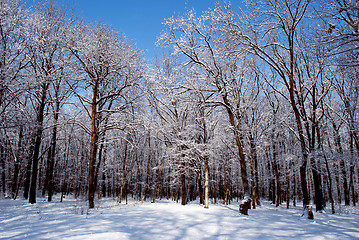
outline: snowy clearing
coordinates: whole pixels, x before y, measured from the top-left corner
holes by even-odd
[[[359,208],[342,208],[341,213],[333,215],[326,213],[315,213],[315,221],[301,217],[302,207],[286,209],[284,205],[277,208],[267,202],[263,202],[261,207],[254,210],[249,210],[249,216],[238,216],[238,204],[232,204],[228,206],[220,204],[212,204],[209,209],[205,209],[197,203],[191,203],[185,206],[169,201],[159,201],[153,204],[148,202],[143,203],[131,202],[127,205],[118,203],[114,200],[108,199],[97,201],[97,208],[88,211],[86,201],[71,199],[66,199],[61,203],[57,197],[53,203],[49,203],[43,198],[39,198],[37,204],[32,205],[23,200],[0,199],[0,239],[152,239],[285,239],[359,239]]]

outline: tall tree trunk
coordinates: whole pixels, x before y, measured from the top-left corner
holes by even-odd
[[[324,154],[324,158],[327,171],[328,177],[328,183],[329,187],[328,191],[329,199],[331,203],[331,209],[333,215],[335,213],[334,202],[332,194],[332,180],[331,173],[330,171],[328,162],[326,157]]]
[[[336,173],[337,171],[337,174],[335,174],[336,188],[337,190],[338,204],[341,204],[342,201],[341,194],[340,182],[339,177],[339,171],[338,167],[336,163],[334,163],[333,166],[335,170]]]
[[[147,165],[146,178],[145,195],[145,200],[150,193],[150,187],[149,189],[150,183],[150,178],[151,162],[151,135],[150,137],[151,132],[149,130],[148,135],[148,148]]]
[[[198,175],[198,192],[200,200],[200,204],[204,205],[204,193],[203,191],[204,189],[202,185],[202,171],[200,171],[200,173]]]
[[[51,143],[50,141],[50,146],[48,148],[48,155],[46,165],[45,178],[42,191],[42,196],[44,197],[46,192],[48,188],[49,173],[50,165],[51,151],[52,153],[51,147]]]
[[[91,105],[92,109],[91,116],[91,138],[89,166],[89,175],[88,179],[89,183],[88,198],[89,204],[89,208],[94,208],[94,197],[96,189],[95,176],[97,155],[98,143],[98,122],[97,103],[98,105],[97,99],[99,88],[98,90],[99,85],[99,81],[97,80],[93,88],[93,97]]]
[[[353,206],[357,205],[356,204],[356,199],[354,185],[354,181],[353,177],[354,173],[354,166],[352,162],[350,166],[349,186],[349,190],[353,191],[352,192],[352,198]],[[353,159],[354,157],[354,146],[353,141],[355,140],[354,136],[352,132],[350,132],[350,140],[349,138],[350,144],[349,142],[350,148],[350,153]],[[358,148],[357,150],[359,150]],[[359,151],[358,152],[359,154]]]
[[[334,204],[334,200],[332,194],[332,178],[327,158],[324,152],[322,140],[320,136],[319,129],[318,127],[317,130],[317,138],[319,149],[322,151],[328,176],[328,183],[329,187],[328,191],[329,199],[331,203],[331,209],[333,215],[335,212]]]
[[[321,172],[317,163],[313,155],[312,155],[310,159],[312,172],[313,174],[314,185],[315,195],[316,211],[320,211],[324,210],[324,204],[322,186]],[[310,153],[315,151],[316,134],[318,135],[317,138],[320,139],[320,135],[319,124],[316,115],[317,104],[316,101],[316,86],[315,83],[312,87],[312,113],[311,120],[312,124],[311,129],[311,135],[309,135],[309,129],[308,132],[308,137],[310,141],[309,146]],[[318,141],[318,142],[319,147],[322,143]]]
[[[102,181],[101,190],[103,197],[106,197],[107,195],[106,180],[106,178],[105,169],[102,173]],[[104,163],[104,169],[106,165]]]
[[[124,196],[125,190],[126,180],[127,176],[126,171],[127,155],[128,157],[127,151],[128,145],[127,141],[125,141],[124,152],[124,156],[122,168],[122,175],[120,189],[119,199],[119,203],[121,203],[122,199],[126,196]]]
[[[4,148],[2,144],[0,144],[0,162],[1,176],[1,180],[3,196],[5,197],[6,195],[6,178],[5,173],[6,165],[5,167],[6,154],[4,150]]]
[[[259,195],[258,186],[258,168],[257,170],[258,164],[256,146],[254,140],[254,139],[251,133],[249,133],[250,147],[251,168],[251,175],[252,195],[252,206],[254,210],[256,208],[256,204],[259,205],[260,205]]]
[[[181,199],[182,197],[181,201],[182,199],[181,203],[182,205],[186,205],[187,201],[186,183],[185,178],[186,180],[185,175],[183,172],[181,175],[181,194],[182,192],[181,196],[182,194]]]
[[[52,201],[52,198],[54,190],[54,181],[53,177],[55,161],[56,148],[57,140],[57,127],[59,115],[60,107],[60,102],[56,100],[56,104],[54,116],[54,125],[52,133],[51,146],[50,150],[49,167],[47,175],[48,175],[48,187],[47,185],[48,191],[48,200],[49,202]]]
[[[36,193],[37,185],[38,169],[38,165],[40,150],[41,143],[42,139],[43,125],[44,113],[46,102],[47,92],[49,85],[49,83],[43,83],[41,87],[42,88],[41,99],[39,105],[38,111],[37,112],[37,116],[35,142],[33,155],[32,160],[32,175],[31,180],[30,191],[29,202],[33,204],[36,203]]]
[[[170,166],[168,170],[167,185],[167,199],[168,201],[171,195],[171,183],[170,185],[171,179],[171,168]]]
[[[302,163],[300,167],[300,173],[301,183],[303,198],[303,206],[308,205],[310,201],[309,197],[306,171],[308,159],[308,150],[306,145],[300,113],[295,99],[295,91],[297,91],[294,76],[295,62],[294,45],[295,29],[290,29],[287,35],[289,48],[290,66],[290,70],[288,78],[289,82],[284,78],[289,94],[289,98],[290,104],[293,110],[297,128],[300,143],[302,154]]]
[[[98,156],[97,165],[96,165],[94,181],[95,185],[95,190],[96,192],[97,188],[99,172],[101,165],[102,161],[103,163],[105,162],[106,148],[102,142],[98,151]]]
[[[352,193],[352,198],[353,206],[356,206],[356,195],[354,185],[354,165],[351,165],[350,168],[350,179],[349,186]]]
[[[105,165],[105,164],[107,148],[103,143],[101,143],[100,148],[98,152],[98,158],[97,165],[95,171],[94,181],[95,185],[95,191],[97,190],[98,178],[101,164],[102,162],[104,167]],[[108,122],[108,116],[106,116],[104,122],[104,126],[107,126]],[[114,101],[110,101],[107,110],[110,110],[112,106],[113,102]],[[106,131],[103,131],[102,136],[102,140],[104,141],[105,139]],[[106,193],[105,192],[101,190],[101,194],[104,194],[105,197]],[[102,176],[103,178],[103,181],[105,176],[103,172]],[[102,186],[103,188],[104,186],[104,181]],[[98,120],[99,122],[102,120]]]
[[[281,187],[279,170],[279,166],[277,162],[277,157],[278,153],[277,152],[277,148],[274,135],[273,136],[272,142],[273,154],[273,167],[275,175],[275,193],[272,194],[276,196],[275,200],[276,199],[275,203],[277,208],[281,203]]]
[[[293,110],[295,114],[295,117],[297,128],[299,135],[299,139],[301,147],[302,153],[302,157],[303,157],[301,166],[300,167],[300,175],[301,185],[303,197],[303,204],[304,206],[309,204],[309,198],[306,169],[307,168],[308,156],[307,148],[305,143],[305,139],[303,131],[302,124],[300,117],[300,114],[295,102],[294,98],[294,80],[290,80],[293,81],[293,83],[290,92],[290,102]]]
[[[343,181],[344,197],[345,205],[349,206],[350,204],[349,189],[348,184],[347,173],[345,163],[343,159],[344,158],[341,158],[340,163],[341,172],[342,172]]]
[[[240,133],[239,126],[235,123],[235,119],[234,114],[231,107],[226,94],[222,95],[225,104],[229,119],[231,126],[233,130],[236,144],[238,152],[239,160],[240,164],[241,176],[243,187],[243,191],[245,196],[250,196],[248,180],[246,166],[246,162],[243,148],[240,137]]]
[[[341,138],[339,133],[339,129],[336,125],[334,121],[332,124],[334,131],[334,143],[337,149],[337,152],[341,155],[339,165],[340,163],[340,168],[343,179],[343,187],[344,191],[345,205],[349,205],[349,190],[347,182],[347,176],[345,166],[345,162],[344,162],[342,154],[343,154],[343,150],[341,142]],[[338,203],[341,204],[342,198],[340,189],[339,184],[340,183],[339,179],[339,175],[337,173],[336,177],[338,196]],[[334,168],[336,169],[338,168],[336,163],[335,162]]]
[[[24,199],[28,199],[29,193],[30,184],[31,178],[31,174],[32,160],[31,155],[32,157],[33,147],[33,143],[31,143],[30,150],[30,154],[27,162],[26,169],[25,178],[24,187],[24,191],[23,195]]]
[[[296,183],[297,185],[296,178],[296,173],[294,173],[293,176],[293,182],[292,180],[293,184],[292,183],[293,187],[293,204],[294,208],[296,206],[297,190]]]
[[[209,207],[209,169],[208,160],[208,156],[205,156],[205,185],[204,202],[204,207],[207,208]]]
[[[254,165],[255,173],[255,183],[256,187],[255,190],[256,194],[256,198],[255,200],[257,205],[260,206],[261,206],[260,200],[259,189],[259,184],[258,163],[257,152],[255,151]]]
[[[320,172],[316,163],[315,162],[314,157],[311,157],[311,164],[313,177],[314,185],[315,199],[316,207],[316,211],[321,211],[324,209],[323,198],[322,190],[321,185],[321,179]]]

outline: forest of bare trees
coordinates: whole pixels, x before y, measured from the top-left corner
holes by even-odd
[[[141,201],[153,201],[164,198],[185,203],[198,199],[207,209],[210,203],[237,201],[244,198],[251,199],[253,209],[261,204],[261,200],[268,200],[277,205],[315,204],[316,210],[330,209],[334,213],[339,204],[356,205],[358,201],[359,177],[359,104],[359,5],[357,1],[335,0],[324,1],[298,0],[279,0],[245,1],[239,9],[226,2],[218,3],[215,8],[201,13],[189,10],[184,14],[164,20],[163,31],[157,42],[163,53],[150,63],[134,43],[108,25],[100,22],[90,23],[76,15],[70,6],[60,6],[54,1],[42,1],[32,8],[28,8],[21,0],[0,0],[0,191],[3,197],[28,199],[30,203],[35,203],[38,196],[47,196],[49,202],[55,194],[86,198],[93,209],[96,197],[111,197],[121,202],[129,198]]]

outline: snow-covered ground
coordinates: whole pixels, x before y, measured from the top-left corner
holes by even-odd
[[[301,207],[286,209],[283,205],[277,208],[267,202],[263,202],[261,207],[254,210],[249,210],[249,216],[239,216],[238,211],[238,204],[232,204],[228,206],[220,204],[212,204],[209,209],[205,209],[197,203],[191,203],[185,206],[169,201],[158,201],[154,204],[146,202],[142,204],[132,201],[128,205],[120,204],[111,199],[98,200],[96,209],[88,210],[85,200],[66,199],[61,203],[58,198],[49,204],[45,199],[39,198],[37,204],[32,205],[23,200],[0,199],[0,239],[101,239],[105,240],[114,239],[240,239],[359,239],[359,208],[342,208],[341,213],[333,215],[329,213],[315,213],[315,219],[311,220],[301,217],[302,211]]]

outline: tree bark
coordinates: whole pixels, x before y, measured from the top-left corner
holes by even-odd
[[[186,188],[185,174],[183,173],[182,172],[181,177],[181,203],[182,205],[186,205],[187,201],[187,197]]]
[[[275,175],[275,189],[276,200],[275,202],[277,208],[280,205],[281,201],[281,186],[280,181],[279,166],[277,162],[277,148],[275,140],[275,137],[273,136],[272,144],[273,152],[273,167]]]
[[[344,195],[346,199],[345,202],[346,205],[349,205],[349,197],[348,190],[347,179],[344,160],[342,159],[342,155],[339,164],[343,179],[343,183]],[[334,120],[332,124],[333,128],[334,138],[334,143],[337,149],[337,153],[343,154],[343,152],[340,135],[339,134],[339,129],[336,125]],[[339,174],[337,174],[336,175],[337,188],[338,198],[338,203],[341,204],[342,200],[340,185]],[[334,169],[337,170],[338,168],[337,164],[338,163],[334,162]],[[330,144],[330,141],[327,142]],[[338,172],[339,173],[339,169]]]
[[[251,168],[251,175],[252,195],[252,206],[254,210],[256,208],[256,204],[259,205],[260,205],[259,193],[258,188],[258,168],[257,170],[258,164],[256,146],[253,137],[251,133],[249,133],[250,147]]]
[[[328,191],[329,199],[331,203],[331,209],[333,215],[335,213],[334,202],[332,194],[332,179],[329,167],[328,161],[325,155],[324,154],[324,158],[327,171],[328,177],[328,183],[329,187]]]
[[[125,193],[126,177],[126,171],[127,155],[128,157],[127,150],[127,141],[125,141],[124,152],[123,164],[122,169],[122,175],[120,189],[119,199],[119,203],[121,203],[122,199],[125,197]]]
[[[301,185],[303,197],[303,204],[304,206],[309,204],[309,197],[307,183],[306,171],[308,159],[308,153],[305,141],[305,139],[303,131],[302,124],[299,111],[296,105],[294,94],[294,77],[291,73],[290,82],[290,86],[289,90],[290,96],[290,103],[294,112],[299,138],[300,143],[302,152],[302,163],[300,167],[300,171]]]
[[[99,82],[97,79],[93,88],[93,96],[91,106],[92,111],[91,114],[91,142],[90,149],[89,170],[89,177],[88,179],[89,183],[88,198],[89,204],[89,208],[94,208],[94,197],[96,189],[95,176],[97,155],[98,143],[98,122],[97,103],[98,105],[97,98],[99,89]]]
[[[49,85],[49,83],[43,83],[41,87],[42,88],[41,99],[39,105],[39,107],[37,113],[36,129],[35,142],[33,155],[32,160],[32,173],[30,189],[30,193],[29,202],[33,204],[36,203],[36,192],[37,186],[38,168],[38,164],[40,151],[40,147],[42,139],[43,125],[44,113],[46,102],[47,92]]]
[[[235,122],[235,118],[231,106],[229,102],[226,94],[225,93],[222,97],[227,111],[230,123],[233,130],[234,135],[237,148],[238,152],[239,160],[240,164],[241,176],[243,187],[243,191],[245,196],[250,196],[248,180],[247,174],[246,163],[244,152],[240,137],[240,133],[238,127]]]
[[[324,208],[322,191],[321,184],[321,177],[319,172],[317,168],[318,168],[317,164],[315,162],[314,157],[311,157],[311,164],[313,177],[314,185],[315,199],[316,207],[316,211],[322,211]]]
[[[345,205],[349,206],[350,204],[349,189],[348,184],[347,173],[345,163],[343,159],[341,159],[340,162],[340,166],[342,174],[343,180],[344,197]]]
[[[146,178],[145,195],[145,200],[150,193],[150,181],[151,163],[151,133],[149,130],[148,135],[148,148],[147,165]]]
[[[1,173],[1,180],[3,196],[5,197],[6,195],[6,182],[5,169],[6,169],[5,165],[6,155],[4,149],[2,145],[0,145],[0,158],[1,170],[2,168]]]
[[[205,185],[204,202],[204,208],[208,208],[209,206],[209,171],[208,158],[209,157],[205,156]]]
[[[204,205],[204,189],[202,185],[202,171],[200,171],[198,175],[198,192],[200,199],[200,204]]]
[[[48,200],[49,202],[52,201],[52,198],[54,190],[54,181],[53,177],[55,161],[56,148],[57,140],[57,127],[59,115],[60,107],[60,102],[56,100],[56,104],[54,116],[54,127],[53,127],[51,143],[49,163],[48,176],[48,187],[47,185],[48,191]]]
[[[30,148],[30,152],[31,154],[29,156],[26,167],[25,181],[24,184],[24,191],[23,195],[24,199],[28,199],[29,193],[30,184],[31,178],[31,174],[32,160],[31,155],[32,157],[33,148],[33,144],[32,142]]]
[[[311,135],[309,132],[309,128],[308,131],[309,145],[309,149],[310,153],[315,151],[316,133],[318,135],[317,138],[319,139],[318,143],[319,147],[321,145],[320,138],[320,133],[319,124],[316,115],[317,106],[316,97],[316,85],[315,83],[312,87],[312,113],[311,120],[312,124],[311,129]],[[322,183],[321,172],[317,163],[313,155],[312,155],[310,159],[313,176],[315,191],[315,195],[316,211],[320,211],[324,210],[324,204],[322,187]]]
[[[350,177],[349,186],[352,193],[352,200],[353,206],[356,206],[356,195],[354,185],[354,179],[353,181],[354,177],[354,165],[351,165],[350,168]]]

